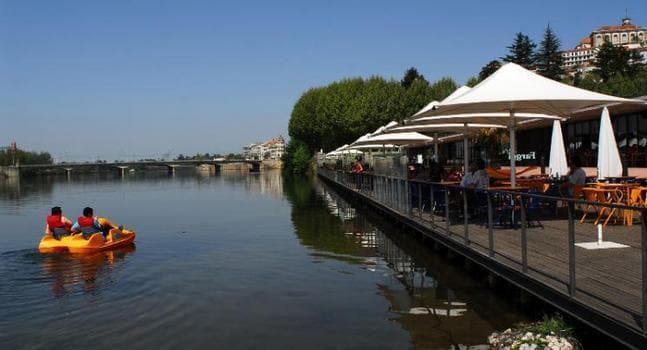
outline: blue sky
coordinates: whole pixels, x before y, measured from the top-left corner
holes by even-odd
[[[304,90],[346,77],[378,75],[399,80],[408,67],[414,66],[431,81],[447,75],[463,83],[490,60],[504,55],[516,32],[522,31],[538,42],[547,23],[557,32],[564,48],[574,46],[578,40],[600,25],[619,23],[627,8],[634,23],[647,27],[647,0],[589,1],[326,1],[102,1],[64,1],[0,0],[0,146],[15,140],[22,149],[48,150],[59,159],[80,160],[158,157],[165,153],[238,152],[243,144],[287,133],[287,124],[293,104]]]

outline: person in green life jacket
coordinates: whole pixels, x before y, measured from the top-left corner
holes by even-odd
[[[72,224],[71,220],[66,217],[62,215],[62,210],[60,206],[56,206],[51,209],[51,214],[47,218],[47,223],[45,229],[45,235],[52,235],[54,238],[59,239],[71,233],[71,228]]]
[[[95,233],[102,233],[105,239],[112,228],[121,230],[123,228],[120,226],[118,227],[108,220],[109,219],[94,216],[92,207],[87,207],[83,209],[83,216],[79,217],[76,222],[72,225],[71,229],[73,234],[82,233],[86,238],[90,236]]]

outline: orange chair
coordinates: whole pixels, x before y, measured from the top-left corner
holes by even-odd
[[[629,191],[629,196],[627,200],[627,205],[632,206],[641,207],[645,207],[646,201],[644,197],[647,190],[647,188],[638,187],[636,188],[631,188]],[[632,226],[633,220],[634,210],[624,210],[623,220],[625,225]]]
[[[582,193],[585,201],[590,202],[586,204],[586,208],[583,209],[583,214],[580,220],[580,223],[584,223],[584,221],[589,213],[590,213],[590,209],[593,209],[596,216],[595,224],[599,220],[600,208],[595,203],[600,201],[600,196],[599,198],[600,190],[593,188],[581,188]]]

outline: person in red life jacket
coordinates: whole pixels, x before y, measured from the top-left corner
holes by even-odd
[[[360,158],[358,158],[355,163],[353,167],[352,172],[356,174],[360,174],[364,172],[364,168]]]
[[[62,211],[61,207],[56,206],[51,209],[51,214],[47,218],[47,223],[45,229],[45,234],[54,236],[54,238],[59,239],[63,236],[71,234],[71,228],[72,224],[71,220],[62,215]]]
[[[88,237],[95,233],[102,233],[105,239],[111,229],[117,229],[121,230],[123,227],[118,227],[105,218],[98,218],[93,216],[93,210],[90,206],[83,209],[83,216],[79,217],[72,227],[71,227],[73,234],[82,233],[86,237]]]

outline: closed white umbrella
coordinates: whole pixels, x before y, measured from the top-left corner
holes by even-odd
[[[549,164],[549,175],[560,177],[558,176],[566,175],[568,171],[568,166],[567,162],[566,155],[561,126],[559,121],[555,120],[553,123],[553,128],[552,132],[550,153]]]
[[[601,179],[609,177],[617,177],[622,175],[622,164],[608,110],[605,106],[602,112],[601,117],[599,133],[598,150],[598,164],[597,162],[598,179]]]

